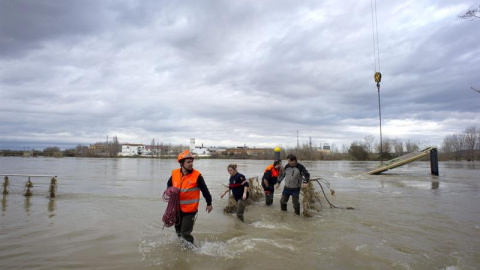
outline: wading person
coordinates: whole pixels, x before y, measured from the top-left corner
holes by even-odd
[[[287,155],[288,163],[285,167],[284,171],[278,180],[277,188],[280,183],[285,179],[285,183],[280,202],[282,212],[283,211],[287,211],[287,203],[291,195],[292,197],[293,204],[296,215],[300,215],[300,209],[299,196],[301,187],[306,187],[308,182],[310,178],[310,174],[302,164],[298,163],[296,156],[292,155]]]
[[[248,181],[245,176],[237,171],[237,164],[231,164],[227,166],[227,170],[230,175],[229,184],[228,188],[220,195],[222,199],[231,189],[233,195],[236,202],[236,213],[238,218],[243,222],[244,220],[244,212],[246,205],[246,200],[248,199],[249,195],[248,189],[249,185]]]
[[[265,199],[266,205],[270,205],[273,203],[274,191],[274,187],[278,180],[278,176],[281,174],[282,168],[281,160],[275,160],[274,163],[269,165],[265,170],[262,179],[262,186],[264,190],[265,195]]]
[[[212,198],[207,186],[200,172],[194,169],[193,168],[194,157],[187,149],[183,153],[179,154],[177,159],[180,165],[180,168],[173,170],[170,178],[167,183],[167,187],[173,186],[180,189],[179,195],[180,207],[180,220],[176,222],[175,229],[178,236],[193,244],[195,238],[190,234],[192,233],[196,215],[198,211],[200,196],[200,191],[207,202],[206,210],[209,214],[212,210]]]

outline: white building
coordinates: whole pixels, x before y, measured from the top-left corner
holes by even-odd
[[[192,138],[190,140],[190,152],[191,152],[199,156],[209,156],[211,155],[210,151],[206,146],[205,148],[202,143],[202,146],[195,146],[195,140],[196,139]]]
[[[131,156],[142,155],[146,155],[150,154],[148,150],[146,149],[145,145],[141,144],[122,144],[122,151],[117,154],[120,156]]]

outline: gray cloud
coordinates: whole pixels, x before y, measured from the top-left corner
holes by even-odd
[[[166,143],[187,144],[192,137],[207,145],[294,146],[298,129],[302,143],[312,138],[314,143],[349,144],[372,134],[378,139],[378,95],[373,79],[374,65],[370,3],[326,1],[284,1],[253,2],[201,1],[0,1],[0,93],[3,104],[0,108],[0,148],[87,144],[117,135],[121,142],[149,143],[152,138]],[[382,74],[381,99],[384,136],[439,146],[445,136],[479,123],[479,95],[470,89],[471,85],[480,89],[478,21],[465,21],[456,17],[470,7],[471,3],[467,0],[458,2],[444,1],[417,2],[394,1],[377,4],[381,70]]]

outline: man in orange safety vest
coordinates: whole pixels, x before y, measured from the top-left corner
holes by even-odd
[[[212,210],[212,198],[204,179],[198,170],[193,169],[194,156],[187,149],[185,151],[179,154],[177,159],[180,165],[180,168],[173,170],[170,178],[167,183],[167,187],[172,186],[179,189],[180,213],[180,220],[176,222],[175,229],[178,236],[193,244],[194,238],[191,234],[195,222],[195,218],[198,211],[200,196],[200,191],[207,202],[206,210],[209,214]]]

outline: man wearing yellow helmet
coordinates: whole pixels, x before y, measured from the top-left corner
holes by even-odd
[[[175,229],[178,236],[193,244],[194,238],[191,234],[192,233],[196,215],[198,211],[198,207],[200,198],[200,191],[207,202],[206,210],[208,214],[213,210],[212,203],[212,198],[204,179],[198,170],[193,169],[194,156],[186,149],[184,152],[180,153],[177,159],[180,165],[180,168],[173,170],[170,178],[167,183],[167,187],[173,186],[179,189],[180,211],[180,220],[176,222]]]

